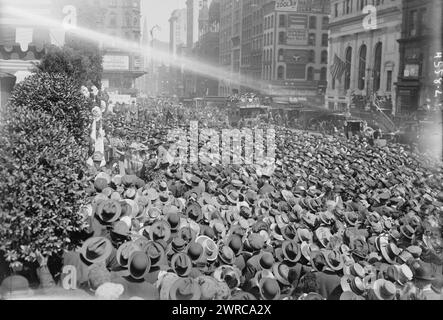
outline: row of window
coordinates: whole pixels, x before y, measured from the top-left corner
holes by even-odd
[[[264,43],[265,46],[272,45],[273,45],[273,32],[271,32],[263,35],[263,39]],[[278,44],[286,44],[287,42],[287,36],[285,31],[280,31],[278,34]],[[311,46],[316,46],[316,34],[311,32],[308,36],[308,45]],[[328,42],[329,38],[328,34],[324,33],[326,34],[322,34],[321,42],[321,46],[326,47],[328,46]]]
[[[137,16],[132,18],[131,16],[127,14],[127,15],[124,16],[124,18],[123,22],[125,23],[124,26],[129,27],[140,27],[140,21],[138,17]],[[108,22],[109,27],[117,27],[118,25],[117,20],[117,16],[115,13],[111,13],[109,16],[109,24]]]
[[[314,77],[315,69],[311,66],[306,68],[303,66],[288,65],[287,67],[280,65],[277,69],[277,80],[297,79],[302,80],[313,81]],[[273,71],[272,66],[264,66],[263,71],[263,80],[272,80],[272,75]],[[324,67],[320,69],[320,81],[327,81],[327,69],[328,68]]]
[[[122,6],[138,8],[140,4],[140,0],[121,0],[121,4]],[[110,0],[109,3],[109,5],[115,7],[118,5],[118,1],[116,0]]]
[[[363,8],[368,5],[378,6],[384,4],[385,0],[343,0],[345,1],[338,2],[334,4],[333,14],[335,18],[344,15],[350,14],[356,12],[362,13]],[[394,1],[396,0],[392,0],[390,1]]]
[[[263,61],[271,61],[273,58],[273,50],[271,49],[266,49],[264,50],[263,51]],[[320,63],[323,64],[327,64],[328,58],[328,51],[324,49],[321,53]],[[316,63],[315,55],[315,51],[313,50],[309,50],[308,55],[308,63]],[[277,54],[278,61],[284,61],[285,59],[284,54],[285,56],[285,50],[281,47],[278,51],[278,56]]]
[[[288,27],[290,18],[285,14],[280,14],[278,17],[278,27]],[[274,17],[273,15],[271,16],[265,17],[264,22],[264,29],[274,28]],[[309,16],[308,22],[309,20],[308,27],[310,29],[317,29],[317,17],[315,16]],[[323,16],[322,19],[322,23],[321,28],[324,30],[328,30],[329,18],[328,16]]]

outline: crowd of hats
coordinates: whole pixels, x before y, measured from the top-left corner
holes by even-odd
[[[257,299],[266,300],[289,299],[311,300],[332,298],[316,292],[300,292],[300,284],[307,273],[328,273],[340,277],[337,286],[339,299],[350,300],[368,299],[387,300],[406,298],[417,282],[428,283],[441,297],[442,277],[442,249],[441,230],[443,201],[442,166],[421,155],[411,153],[398,143],[383,147],[373,147],[342,138],[318,135],[276,127],[276,163],[271,173],[255,165],[223,165],[207,163],[172,165],[157,170],[162,179],[146,181],[135,175],[100,173],[94,178],[94,191],[87,206],[81,209],[89,219],[91,234],[79,251],[82,259],[92,265],[106,263],[109,272],[123,272],[133,280],[151,284],[158,294],[133,292],[123,285],[116,287],[111,278],[100,272],[89,283],[94,290],[110,292],[109,299],[153,298],[167,300]],[[143,142],[152,150],[165,141],[169,125],[149,119],[130,124],[117,115],[108,122],[110,136],[118,135],[134,141]],[[186,121],[204,119],[209,111],[221,115],[223,111],[204,109],[186,113]]]
[[[443,202],[441,166],[422,156],[408,152],[400,145],[373,147],[352,141],[277,128],[276,168],[271,175],[255,166],[196,164],[183,166],[173,165],[161,170],[165,181],[145,181],[134,175],[119,176],[100,173],[94,182],[95,192],[88,209],[95,223],[103,226],[83,245],[82,256],[90,262],[109,259],[114,249],[119,268],[125,269],[135,279],[142,279],[155,285],[161,299],[292,299],[302,275],[301,267],[317,272],[332,272],[341,278],[341,299],[396,299],[415,281],[428,281],[436,291],[441,290],[441,221]],[[161,142],[165,125],[149,123],[145,129],[158,132],[156,136]],[[327,299],[317,293],[305,292],[297,299]]]

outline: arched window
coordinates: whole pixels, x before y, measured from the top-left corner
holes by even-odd
[[[309,81],[313,81],[314,79],[314,71],[313,67],[308,67],[307,72],[307,80]]]
[[[278,60],[281,61],[283,60],[284,51],[283,49],[279,49],[278,52]]]
[[[350,88],[350,79],[351,69],[352,53],[352,49],[351,47],[347,47],[345,57],[347,65],[345,73],[345,77],[344,88],[345,90],[349,90]]]
[[[320,76],[320,80],[323,81],[327,81],[327,69],[328,68],[325,67],[321,68]]]
[[[380,80],[381,70],[382,50],[382,43],[380,42],[378,43],[377,43],[375,48],[374,65],[374,74],[373,85],[374,91],[378,91],[380,88]]]
[[[366,45],[362,45],[360,48],[359,59],[358,82],[358,89],[362,91],[365,87],[366,71],[366,57],[367,49]]]
[[[321,63],[323,64],[327,64],[328,57],[328,53],[327,50],[323,50],[321,53]]]
[[[279,80],[283,80],[284,78],[284,68],[283,66],[279,66],[277,70],[277,79]]]
[[[308,62],[315,63],[315,51],[313,50],[309,50]]]

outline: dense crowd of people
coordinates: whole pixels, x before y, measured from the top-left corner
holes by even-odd
[[[338,135],[322,135],[276,126],[276,161],[272,170],[256,165],[223,165],[216,163],[176,164],[168,154],[168,130],[180,126],[187,127],[190,120],[199,121],[200,128],[213,128],[219,130],[229,127],[228,110],[216,108],[188,108],[176,102],[155,99],[133,108],[116,108],[104,113],[104,130],[106,134],[105,155],[94,155],[89,204],[82,208],[85,226],[83,245],[73,252],[65,252],[58,273],[48,271],[47,258],[39,254],[39,287],[31,288],[19,271],[2,281],[1,293],[4,299],[36,296],[38,292],[74,298],[174,300],[442,300],[443,275],[442,232],[443,190],[441,164],[422,154],[416,154],[399,144],[390,144],[384,147],[374,146],[357,138],[347,139]]]

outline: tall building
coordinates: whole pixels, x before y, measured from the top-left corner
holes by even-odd
[[[370,1],[356,0],[331,0],[330,39],[328,81],[328,86],[326,94],[326,107],[332,110],[345,111],[349,105],[351,114],[374,116],[379,113],[373,112],[374,100],[379,101],[378,105],[384,110],[386,114],[395,113],[396,92],[394,84],[398,74],[400,65],[399,52],[399,45],[397,40],[401,38],[402,18],[402,0],[380,0],[371,2],[371,7],[367,7]],[[371,12],[365,11],[369,8]]]
[[[271,1],[265,0],[244,0],[242,3],[242,25],[241,48],[241,73],[245,82],[241,91],[247,91],[245,92],[256,91],[254,88],[256,81],[261,79],[262,65],[263,32],[263,4]]]
[[[242,25],[242,8],[241,1],[233,0],[220,0],[220,26],[219,39],[220,47],[219,58],[219,66],[230,74],[230,78],[226,79],[220,79],[219,84],[219,96],[227,96],[240,91],[240,87],[237,83],[233,83],[231,79],[240,77],[241,47]]]
[[[110,92],[121,94],[126,94],[135,97],[139,92],[135,85],[136,79],[145,73],[142,54],[129,52],[122,48],[115,46],[111,43],[103,43],[104,54],[103,59],[103,76],[102,85]],[[141,43],[141,15],[140,0],[94,0],[95,4],[105,9],[105,17],[99,25],[97,30],[106,34],[137,43]]]
[[[219,0],[213,0],[209,7],[206,1],[203,1],[203,5],[200,11],[199,18],[199,40],[196,45],[195,50],[195,58],[208,65],[217,66],[219,61],[219,42],[220,8],[220,4]],[[196,77],[196,96],[218,96],[218,85],[219,81],[217,78],[199,74]]]
[[[263,57],[262,78],[264,85],[262,90],[273,96],[291,97],[293,102],[317,106],[324,104],[323,91],[326,85],[326,76],[328,57],[328,33],[329,13],[330,9],[328,0],[306,0],[293,4],[283,0],[278,0],[264,4],[263,11]]]
[[[443,29],[442,20],[443,14],[442,9],[443,5],[441,0],[405,0],[403,6],[403,21],[402,25],[401,36],[398,40],[400,47],[400,58],[398,79],[397,86],[397,116],[401,117],[410,115],[416,112],[424,105],[437,105],[443,102],[443,96],[442,89],[438,90],[435,81],[443,77],[443,68],[438,61],[443,61],[443,57],[438,57],[438,52],[443,52]]]
[[[186,8],[182,9],[178,9],[173,11],[169,20],[170,26],[170,39],[169,43],[170,47],[170,52],[173,56],[177,56],[177,50],[182,47],[186,46],[187,36],[187,9]]]

